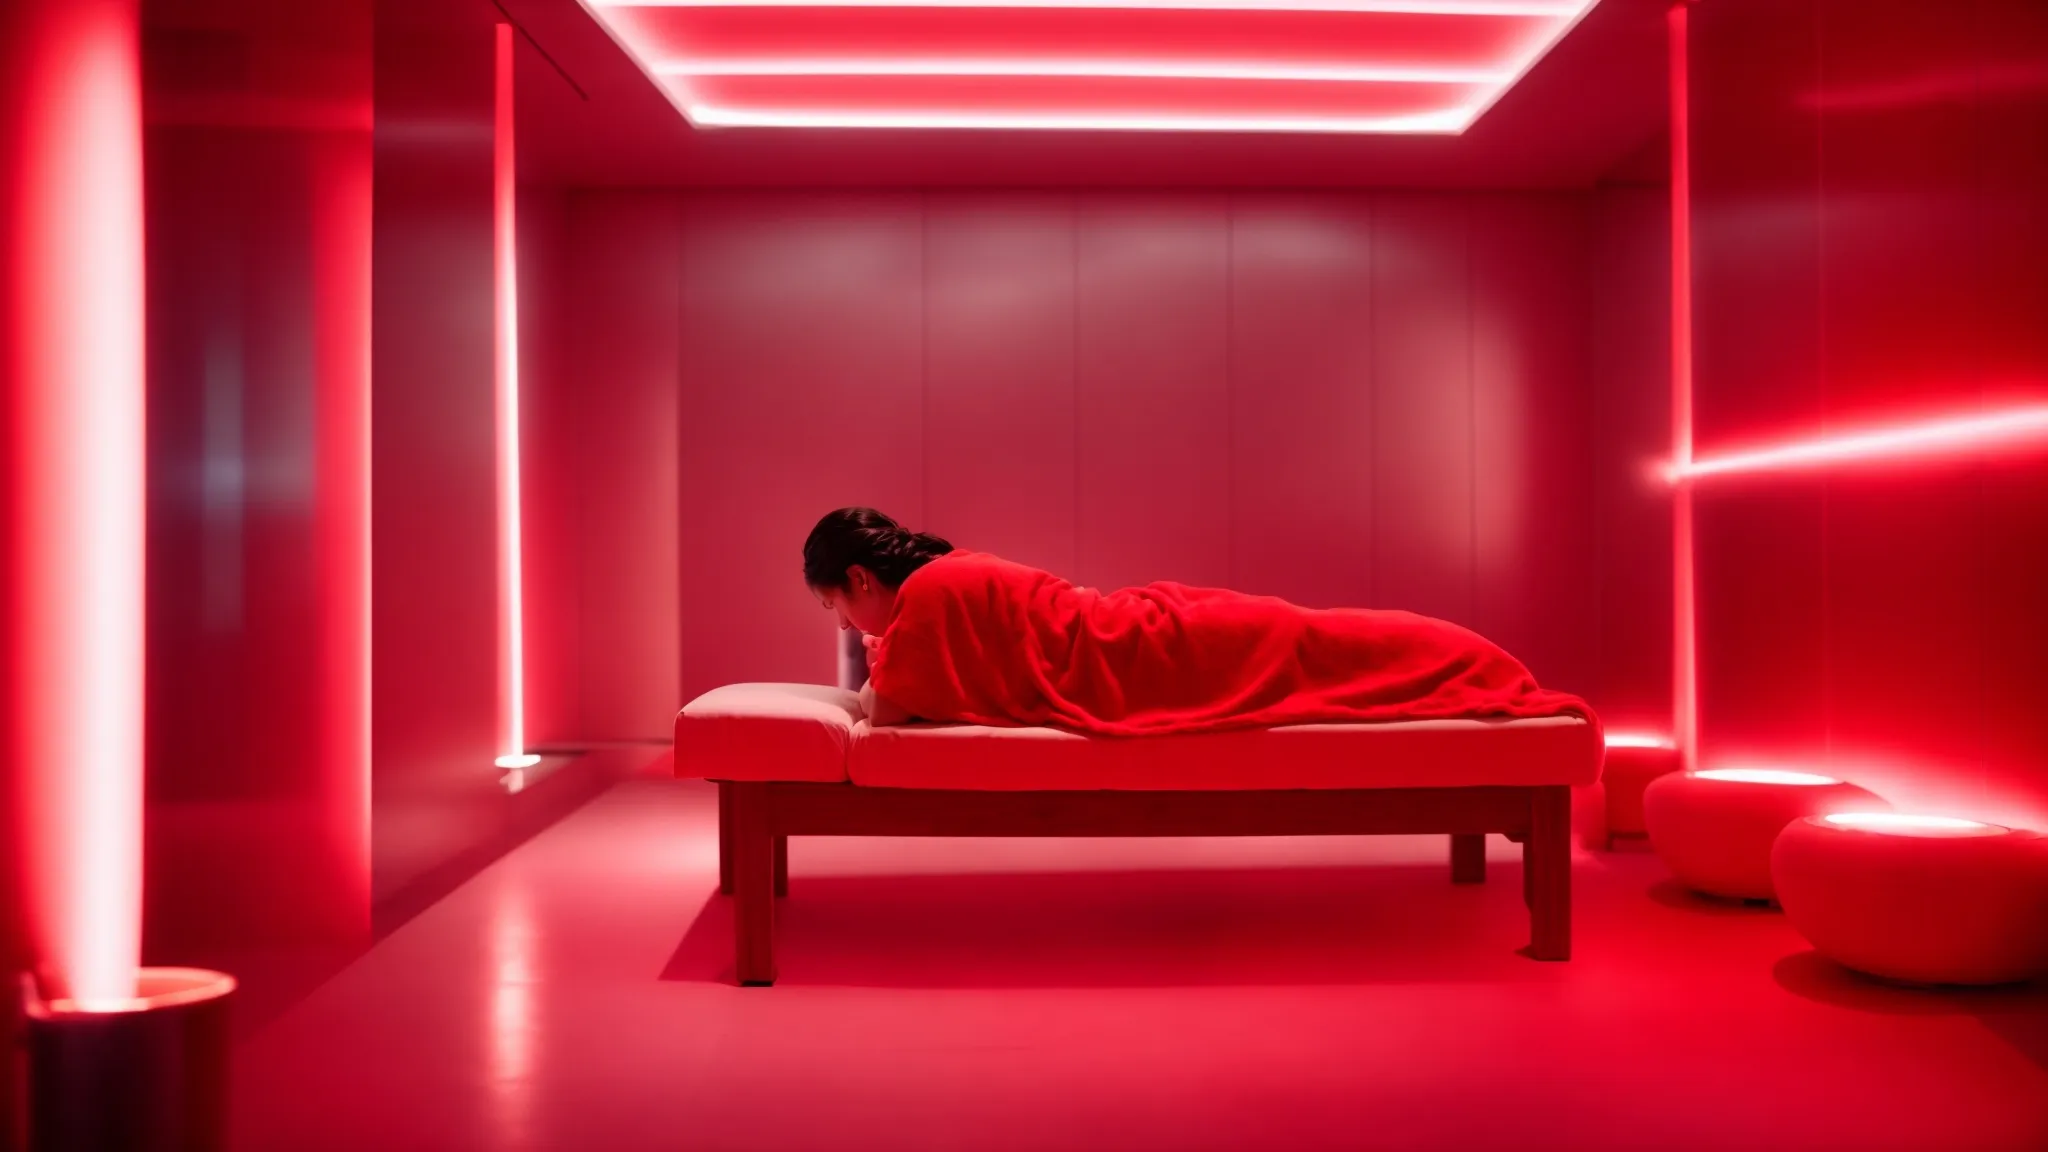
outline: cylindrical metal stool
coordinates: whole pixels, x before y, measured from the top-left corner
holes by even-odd
[[[231,976],[198,969],[160,968],[140,971],[135,999],[106,1010],[88,1010],[69,1000],[44,1000],[31,980],[24,980],[28,1074],[28,1131],[30,1152],[210,1152],[226,1147],[229,1052],[228,1005],[236,983]]]

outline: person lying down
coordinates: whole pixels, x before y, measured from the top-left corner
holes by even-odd
[[[821,519],[803,544],[804,579],[814,595],[868,646],[870,679],[861,696],[870,724],[883,727],[917,720],[1000,726],[1048,726],[1101,736],[1185,734],[1296,724],[1460,718],[1597,717],[1579,697],[1541,688],[1523,665],[1497,645],[1458,625],[1402,611],[1304,608],[1278,598],[1164,582],[1103,593],[992,555],[957,549],[934,535],[912,532],[872,508],[842,508]]]

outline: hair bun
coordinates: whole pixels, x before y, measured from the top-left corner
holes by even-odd
[[[853,565],[867,568],[888,587],[895,588],[921,565],[955,550],[949,542],[933,534],[909,531],[895,520],[871,508],[848,507],[826,515],[811,532],[804,545],[805,581],[815,588],[844,587],[845,574]]]

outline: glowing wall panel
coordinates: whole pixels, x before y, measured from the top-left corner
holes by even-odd
[[[1233,582],[1307,605],[1360,604],[1373,600],[1376,453],[1360,450],[1374,429],[1373,342],[1354,339],[1361,318],[1375,315],[1373,205],[1359,197],[1305,195],[1269,200],[1266,211],[1233,214],[1229,222],[1230,280],[1228,344],[1228,378],[1245,386],[1229,388],[1230,575]]]
[[[578,740],[668,739],[680,704],[678,639],[683,614],[710,620],[723,614],[717,606],[680,599],[679,565],[726,563],[727,546],[705,548],[702,525],[717,514],[715,497],[678,508],[679,438],[685,435],[677,375],[682,360],[683,212],[673,194],[652,192],[636,194],[572,194],[565,208],[566,246],[559,302],[568,357],[559,375],[535,382],[534,401],[567,414],[569,423],[546,430],[573,487],[573,518],[557,543],[574,569],[572,594],[560,603],[577,618],[578,644],[568,665],[577,698]]]
[[[150,58],[146,132],[149,324],[146,957],[154,963],[203,963],[241,973],[240,955],[269,948],[362,945],[369,937],[369,522],[372,190],[371,33],[368,9],[345,4],[280,11],[258,0],[211,5],[202,20],[174,4],[151,5],[144,28]],[[261,66],[245,76],[209,71],[202,47],[228,34]]]
[[[570,362],[566,305],[576,288],[570,281],[569,196],[565,189],[531,185],[520,189],[518,210],[521,392],[522,515],[525,645],[524,687],[527,742],[532,747],[575,746],[583,739],[578,681],[581,621],[577,572],[582,561],[574,539],[581,513],[578,501],[580,463],[575,447],[584,403],[566,389],[550,389],[542,383],[567,373]]]
[[[926,487],[927,514],[933,523],[973,525],[985,532],[986,550],[1053,571],[1073,570],[1077,545],[1073,529],[1080,490],[1076,419],[1077,371],[1075,221],[1079,206],[1069,195],[1024,194],[929,201],[924,234],[926,278],[949,289],[928,295],[926,304],[924,468],[948,482]],[[1012,434],[993,441],[977,432],[990,427],[1006,427]]]
[[[1669,460],[1672,390],[1643,383],[1667,378],[1671,363],[1670,205],[1667,189],[1653,186],[1603,188],[1594,195],[1590,278],[1593,307],[1590,352],[1594,397],[1594,453],[1590,456],[1597,526],[1597,698],[1610,734],[1633,732],[1673,735],[1673,492],[1657,465]]]
[[[2048,193],[2048,166],[2026,142],[2048,133],[2048,88],[2011,81],[2048,61],[2048,12],[2021,0],[1972,6],[1968,16],[1915,4],[1714,2],[1693,7],[1697,460],[1724,468],[1697,477],[1703,754],[1709,761],[1750,754],[1820,763],[1907,804],[2006,823],[2048,822],[2048,738],[2023,661],[2048,643],[2048,455],[2035,429],[2048,393],[2048,342],[2037,319],[2048,306],[2048,237],[2036,207]]]
[[[1108,198],[1080,205],[1075,234],[1076,314],[1077,571],[1089,573],[1088,583],[1117,587],[1169,578],[1207,587],[1231,582],[1230,474],[1232,396],[1229,371],[1231,300],[1229,201],[1219,196],[1152,197]],[[967,433],[977,439],[991,437],[998,429],[986,427]]]
[[[375,128],[373,242],[373,485],[374,895],[380,903],[497,835],[508,799],[492,767],[501,735],[498,461],[494,252],[495,26],[479,14],[393,0],[380,0],[375,10]]]

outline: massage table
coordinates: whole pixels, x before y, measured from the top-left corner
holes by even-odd
[[[1570,957],[1570,789],[1597,781],[1604,751],[1596,726],[1578,717],[1311,725],[1185,736],[1101,739],[1053,729],[949,725],[869,726],[855,692],[808,684],[735,684],[710,691],[684,707],[674,726],[676,776],[718,783],[721,891],[733,898],[738,983],[771,985],[777,976],[773,931],[776,899],[788,891],[787,841],[790,836],[1228,836],[1449,834],[1452,881],[1475,884],[1485,879],[1484,837],[1496,832],[1522,844],[1532,958],[1560,962]]]

